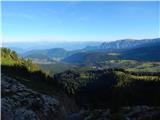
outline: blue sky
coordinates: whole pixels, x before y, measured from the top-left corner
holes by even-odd
[[[22,41],[29,41],[27,42],[36,41],[97,41],[108,41],[120,39],[124,39],[128,38],[133,39],[154,38],[159,37],[159,30],[160,26],[159,23],[160,15],[159,8],[160,3],[156,2],[108,2],[106,1],[100,2],[55,2],[2,2],[2,27],[3,41],[7,42]]]

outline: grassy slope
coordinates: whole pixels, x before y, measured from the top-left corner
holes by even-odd
[[[1,66],[2,70],[1,71],[3,75],[6,75],[16,79],[17,80],[18,80],[22,83],[31,88],[37,91],[49,94],[54,94],[58,92],[54,92],[58,90],[55,84],[57,83],[49,76],[44,72],[40,70],[40,68],[30,60],[25,60],[21,58],[19,58],[15,52],[5,48],[1,48]]]

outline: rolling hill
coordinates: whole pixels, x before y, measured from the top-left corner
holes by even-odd
[[[97,63],[108,60],[117,59],[118,59],[119,53],[115,53],[99,52],[79,52],[81,53],[77,53],[70,56],[62,60],[62,62],[65,62],[73,64],[89,64],[87,65]]]
[[[48,49],[36,50],[32,50],[27,52],[23,54],[23,57],[28,58],[34,59],[45,60],[43,59],[50,60],[57,60],[57,61],[73,54],[77,52],[78,51],[68,51],[62,48],[51,48],[53,49]]]
[[[128,59],[142,61],[160,61],[160,50],[159,52],[160,46],[160,41],[159,43],[153,44],[148,44],[144,46],[139,47],[128,50],[127,50],[124,52],[123,53],[121,57],[120,55],[120,59]]]

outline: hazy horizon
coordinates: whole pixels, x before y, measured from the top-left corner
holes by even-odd
[[[92,41],[86,41],[88,40],[84,41],[83,40],[81,41],[82,40],[78,41],[51,41],[53,40],[49,41],[21,41],[23,40],[19,41],[2,41],[2,44],[9,44],[24,43],[45,43],[43,42],[48,43],[73,43],[71,42],[76,43],[98,43],[109,42],[113,42],[123,40],[150,40],[160,38],[160,37],[156,37],[154,38],[149,38],[135,39],[130,38],[118,39],[109,40],[105,40],[99,41],[101,40],[97,41],[99,40],[95,41],[90,40]]]

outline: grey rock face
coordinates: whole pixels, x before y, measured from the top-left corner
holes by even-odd
[[[1,102],[2,108],[2,120],[61,120],[65,119],[65,112],[63,107],[55,97],[42,94],[27,88],[16,80],[12,78],[2,75],[1,83],[2,97],[2,104]]]
[[[156,106],[152,107],[154,106],[147,106],[143,105],[145,106],[137,106],[127,107],[123,107],[122,110],[124,111],[123,115],[124,113],[124,118],[126,118],[126,120],[159,120],[160,118],[160,107],[158,106],[154,107]]]

